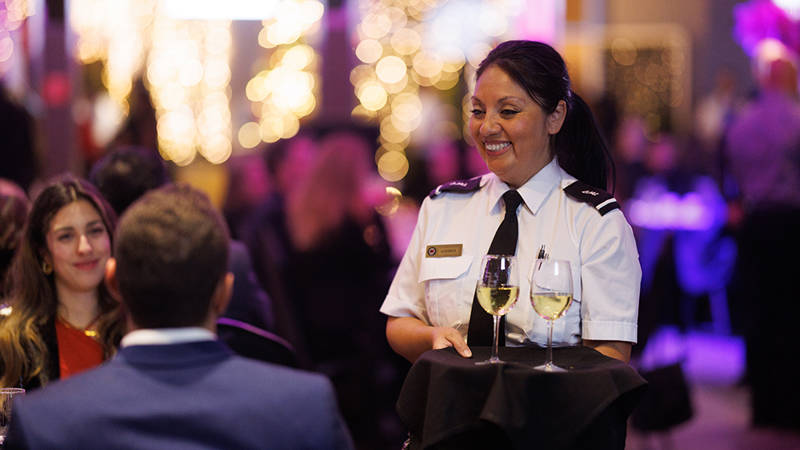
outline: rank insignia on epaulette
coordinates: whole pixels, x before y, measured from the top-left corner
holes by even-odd
[[[468,193],[476,191],[480,189],[482,176],[478,176],[465,180],[452,181],[441,185],[430,192],[429,197],[433,199],[442,193],[446,192],[463,193]]]
[[[576,181],[563,189],[569,196],[577,200],[591,205],[602,215],[619,208],[619,204],[611,194],[603,190],[594,187],[580,181]]]

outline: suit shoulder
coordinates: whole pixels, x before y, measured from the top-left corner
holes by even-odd
[[[464,180],[457,180],[442,184],[430,192],[429,198],[434,199],[439,197],[446,193],[455,193],[470,194],[476,192],[482,188],[482,180],[483,176],[477,176],[472,178]]]
[[[329,384],[328,378],[322,374],[294,368],[278,364],[271,363],[248,358],[236,355],[232,357],[230,361],[233,364],[247,367],[245,373],[249,375],[253,373],[261,373],[267,375],[273,380],[280,379],[289,379],[292,383],[309,385],[318,384]]]
[[[619,204],[615,198],[611,194],[606,191],[576,180],[563,189],[566,194],[575,200],[579,202],[587,203],[600,213],[601,216],[619,208]]]

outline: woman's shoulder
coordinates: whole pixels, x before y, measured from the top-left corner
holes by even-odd
[[[484,174],[467,179],[451,181],[438,186],[429,193],[428,198],[431,199],[436,199],[453,197],[447,193],[456,195],[460,194],[465,195],[472,195],[479,191],[487,185],[490,180],[490,174]]]
[[[612,194],[602,189],[590,185],[579,180],[569,181],[564,183],[563,191],[571,200],[580,204],[587,205],[593,208],[602,216],[620,208],[619,204]]]

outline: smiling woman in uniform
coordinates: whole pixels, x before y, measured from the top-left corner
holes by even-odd
[[[89,182],[66,176],[49,184],[43,189],[34,202],[26,222],[21,243],[11,267],[9,303],[0,322],[0,386],[19,386],[30,389],[42,386],[55,379],[64,378],[99,364],[112,355],[121,337],[123,326],[118,304],[107,292],[103,283],[106,262],[111,255],[112,234],[116,219],[110,207]]]
[[[628,362],[632,344],[636,342],[639,291],[641,272],[632,231],[613,197],[605,191],[609,172],[614,166],[587,104],[571,90],[567,67],[559,54],[547,44],[528,41],[508,41],[495,48],[479,66],[469,125],[471,138],[492,173],[439,186],[423,203],[414,234],[380,311],[389,316],[386,332],[390,345],[411,362],[426,350],[453,347],[464,357],[472,356],[467,338],[473,332],[475,315],[486,313],[472,306],[481,257],[486,254],[505,213],[505,200],[509,191],[521,201],[516,211],[519,236],[515,253],[521,265],[519,300],[507,315],[504,339],[511,345],[545,344],[546,324],[528,303],[532,266],[542,245],[552,258],[570,260],[573,272],[574,302],[563,318],[555,322],[554,345],[585,345],[609,356]]]

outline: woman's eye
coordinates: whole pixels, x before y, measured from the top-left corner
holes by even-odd
[[[520,112],[516,110],[507,109],[503,109],[501,112],[501,114],[508,116],[514,115]]]
[[[97,236],[103,234],[105,231],[106,230],[102,227],[97,227],[89,230],[89,233],[94,236]]]
[[[64,234],[57,236],[57,240],[61,242],[67,242],[72,238],[72,234],[68,233],[66,234]]]
[[[474,109],[470,111],[473,116],[483,115],[483,111],[478,109]]]

